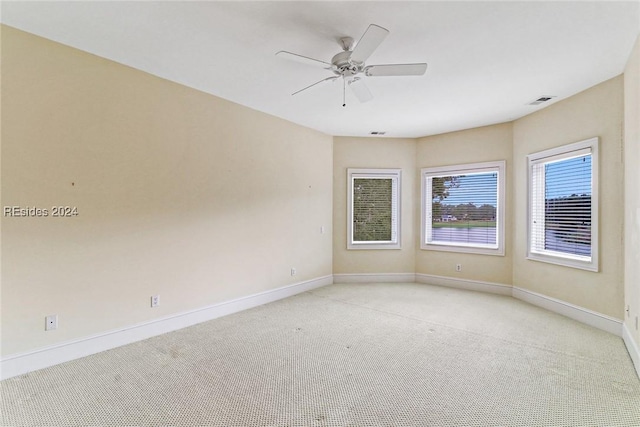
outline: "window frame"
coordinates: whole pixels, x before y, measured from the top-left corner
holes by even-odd
[[[505,225],[506,203],[506,160],[435,167],[421,168],[421,206],[420,249],[429,250],[489,255],[505,256]],[[432,223],[432,207],[433,198],[432,193],[426,194],[429,186],[427,182],[428,178],[443,176],[453,176],[474,173],[491,173],[496,171],[498,175],[497,185],[496,230],[496,242],[495,246],[451,242],[445,243],[435,243],[429,240],[427,234],[428,229],[427,222]]]
[[[401,180],[402,170],[398,168],[391,169],[355,168],[348,168],[347,171],[347,243],[347,249],[352,250],[360,250],[401,249]],[[394,207],[392,206],[392,240],[388,241],[354,241],[353,238],[353,192],[354,188],[353,184],[355,179],[392,179],[392,186],[395,186],[395,222],[393,218]],[[395,241],[393,238],[395,234]]]
[[[527,178],[528,184],[527,207],[527,259],[596,272],[599,271],[599,188],[599,136],[527,155]],[[535,165],[550,163],[582,156],[589,151],[591,155],[591,251],[590,260],[585,260],[586,257],[548,250],[536,251],[531,248],[535,239],[533,235],[534,228],[539,228],[539,225],[534,227],[533,220],[534,216],[533,207],[535,194],[533,189],[534,179],[533,174]],[[544,195],[542,195],[542,203],[544,203]]]

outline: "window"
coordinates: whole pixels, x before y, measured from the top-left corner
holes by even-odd
[[[399,223],[400,211],[400,189],[401,173],[400,169],[348,169],[348,249],[400,249],[400,227]]]
[[[564,265],[598,272],[597,250],[598,246],[598,193],[597,189],[598,137],[534,154],[528,155],[529,181],[528,229],[528,259]]]
[[[500,255],[504,255],[504,189],[505,161],[483,163],[422,169],[422,194],[421,249],[451,251]]]

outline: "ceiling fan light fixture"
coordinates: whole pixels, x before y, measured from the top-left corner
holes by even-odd
[[[339,77],[343,77],[343,107],[346,106],[345,89],[347,84],[360,102],[370,101],[373,97],[362,77],[390,76],[420,76],[426,73],[427,63],[366,65],[365,62],[389,34],[389,30],[371,23],[360,39],[354,45],[354,39],[350,37],[341,37],[338,41],[343,50],[333,56],[330,63],[303,55],[281,50],[275,54],[279,57],[289,59],[326,69],[332,72],[334,76],[326,78],[297,91],[291,95],[295,95],[307,90],[325,81],[334,80]]]

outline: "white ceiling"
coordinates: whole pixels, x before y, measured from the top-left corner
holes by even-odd
[[[333,135],[363,136],[372,131],[386,131],[388,137],[418,137],[514,120],[622,73],[634,42],[640,30],[640,1],[622,2],[480,2],[385,1],[379,2],[263,2],[188,2],[184,1],[98,2],[84,1],[14,2],[2,1],[0,20],[6,24],[288,120]],[[293,97],[291,93],[332,74],[326,70],[276,57],[276,51],[285,50],[328,61],[341,50],[337,40],[348,35],[357,41],[371,22],[391,30],[389,35],[368,60],[368,64],[427,62],[430,66],[423,77],[364,77],[375,99],[361,104],[347,91],[347,106],[342,108],[342,84],[338,82],[320,85]],[[558,96],[542,106],[526,105],[544,94]]]

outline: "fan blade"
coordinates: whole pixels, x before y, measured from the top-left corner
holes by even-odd
[[[417,63],[415,64],[396,64],[374,65],[365,67],[364,70],[366,76],[410,76],[414,75],[416,76],[423,75],[426,71],[427,67],[427,63]]]
[[[353,92],[360,102],[367,102],[373,98],[372,94],[364,82],[361,78],[356,77],[348,82],[349,86]]]
[[[389,33],[388,30],[372,23],[367,29],[356,45],[351,54],[350,58],[352,62],[360,64],[364,63]]]
[[[321,83],[326,82],[324,81],[334,80],[338,78],[338,76],[333,76],[326,78],[310,85],[293,93],[292,92],[292,96],[297,94],[310,88]]]
[[[332,64],[324,61],[289,52],[287,51],[280,51],[276,53],[278,57],[314,66],[321,66],[324,68],[331,68]]]

